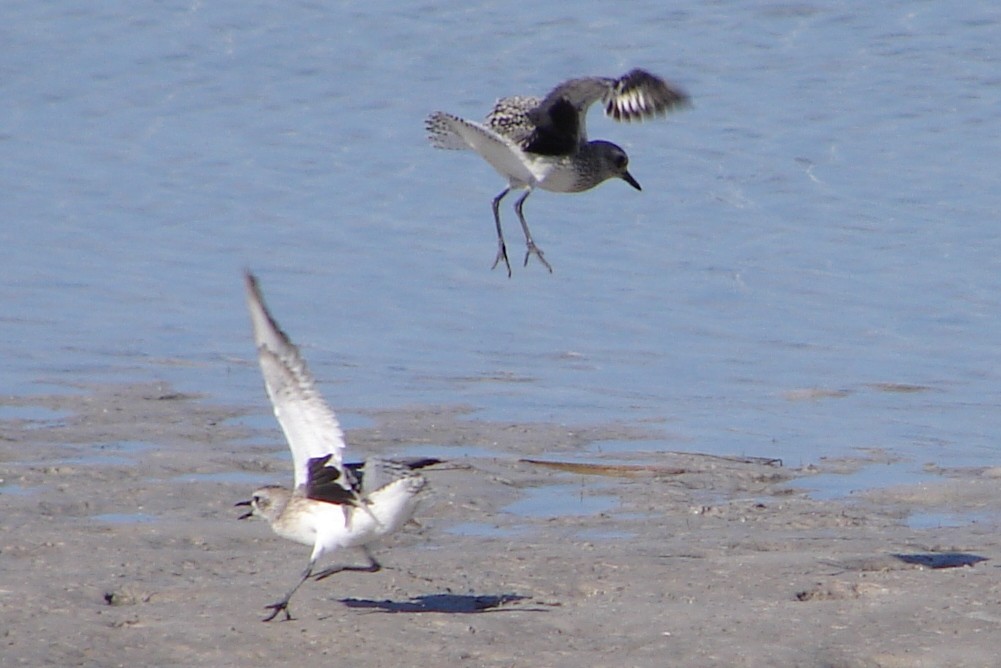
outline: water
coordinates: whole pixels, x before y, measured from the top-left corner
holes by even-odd
[[[617,499],[609,494],[603,494],[598,487],[567,483],[541,486],[529,489],[521,498],[504,508],[505,512],[525,517],[540,518],[562,516],[586,516],[611,511],[617,506]]]
[[[792,486],[809,491],[811,497],[820,500],[834,500],[852,494],[878,488],[886,482],[911,479],[922,474],[910,461],[870,464],[851,474],[822,474],[797,480]]]
[[[874,484],[907,480],[922,463],[997,465],[1001,383],[1001,196],[997,181],[1001,151],[1001,10],[996,3],[892,2],[627,3],[448,2],[431,4],[290,2],[38,3],[13,0],[4,4],[0,69],[0,304],[0,392],[21,395],[65,389],[63,383],[161,379],[225,402],[264,405],[241,294],[240,269],[257,270],[275,314],[303,347],[330,400],[340,411],[421,403],[471,404],[482,419],[587,423],[611,420],[664,427],[666,449],[776,457],[794,465],[879,447],[916,464]],[[499,94],[543,93],[566,76],[621,73],[638,64],[686,86],[696,104],[668,120],[628,126],[591,115],[590,133],[624,145],[643,193],[614,182],[582,195],[533,194],[525,212],[556,273],[517,266],[512,280],[489,268],[496,250],[488,202],[504,185],[476,155],[431,150],[423,138],[422,119],[436,108],[480,118]],[[503,213],[513,254],[521,251],[516,221],[509,207]],[[886,391],[890,384],[927,387],[919,392]],[[803,401],[803,389],[832,395]]]

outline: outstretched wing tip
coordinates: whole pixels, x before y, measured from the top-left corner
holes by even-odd
[[[247,270],[244,278],[259,364],[267,394],[274,413],[284,434],[293,458],[295,488],[305,484],[308,479],[308,463],[310,459],[326,456],[336,466],[340,465],[345,444],[341,428],[334,412],[315,388],[315,381],[297,347],[281,329],[266,306],[256,277]]]

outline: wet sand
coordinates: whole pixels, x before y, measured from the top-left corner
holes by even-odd
[[[375,551],[385,568],[377,574],[347,573],[304,585],[292,602],[293,621],[262,623],[265,608],[292,584],[308,558],[309,548],[276,538],[264,522],[238,521],[234,505],[261,483],[288,484],[291,475],[278,427],[255,434],[233,418],[267,411],[265,404],[228,408],[154,384],[78,388],[53,396],[0,397],[10,414],[46,413],[38,418],[0,421],[0,574],[0,665],[68,665],[595,666],[794,666],[863,667],[989,666],[1001,664],[1001,541],[998,537],[1001,469],[933,469],[939,482],[854,495],[845,501],[812,501],[795,484],[816,473],[849,471],[864,461],[823,461],[799,470],[774,462],[676,454],[582,454],[595,441],[657,438],[657,431],[640,426],[483,423],[459,407],[426,407],[369,413],[375,426],[347,433],[354,454],[444,454],[451,463],[427,473],[434,488],[412,525]],[[972,513],[981,520],[958,527],[910,528],[905,519],[916,512]],[[555,517],[537,510],[556,507]]]

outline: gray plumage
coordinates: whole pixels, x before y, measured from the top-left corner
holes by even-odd
[[[664,114],[688,103],[688,96],[679,88],[641,69],[635,69],[620,78],[589,77],[569,80],[560,84],[544,97],[514,96],[499,99],[482,125],[441,111],[431,114],[425,123],[432,146],[444,149],[471,149],[477,152],[508,180],[508,187],[494,199],[492,205],[498,237],[498,252],[493,267],[503,259],[510,277],[511,272],[499,218],[499,202],[512,189],[525,189],[526,193],[516,201],[515,209],[526,238],[525,265],[533,253],[552,272],[551,267],[532,239],[522,209],[525,200],[535,187],[556,192],[572,193],[588,190],[610,178],[621,178],[639,191],[641,187],[628,171],[628,156],[622,148],[608,141],[588,141],[585,116],[593,103],[602,101],[606,114],[620,121],[640,120]]]

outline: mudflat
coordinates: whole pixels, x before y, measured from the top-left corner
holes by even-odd
[[[463,407],[418,407],[369,412],[373,426],[346,434],[353,455],[439,455],[449,462],[427,472],[433,489],[411,525],[374,551],[385,567],[377,574],[347,572],[303,586],[291,603],[292,621],[264,623],[265,609],[293,583],[308,559],[309,548],[277,538],[263,521],[237,521],[236,504],[264,483],[290,484],[291,471],[278,427],[257,433],[235,419],[266,410],[265,405],[228,407],[154,383],[74,388],[48,396],[0,397],[15,418],[0,421],[0,665],[165,666],[761,666],[904,667],[1001,665],[1001,541],[998,536],[1001,469],[928,467],[935,483],[876,490],[837,501],[816,501],[796,485],[810,475],[844,472],[889,455],[871,450],[856,460],[822,460],[798,469],[767,458],[768,453],[728,458],[689,453],[599,452],[590,443],[656,438],[656,429],[616,424],[502,424],[479,421]],[[972,517],[957,527],[908,523],[909,516],[944,512]]]

